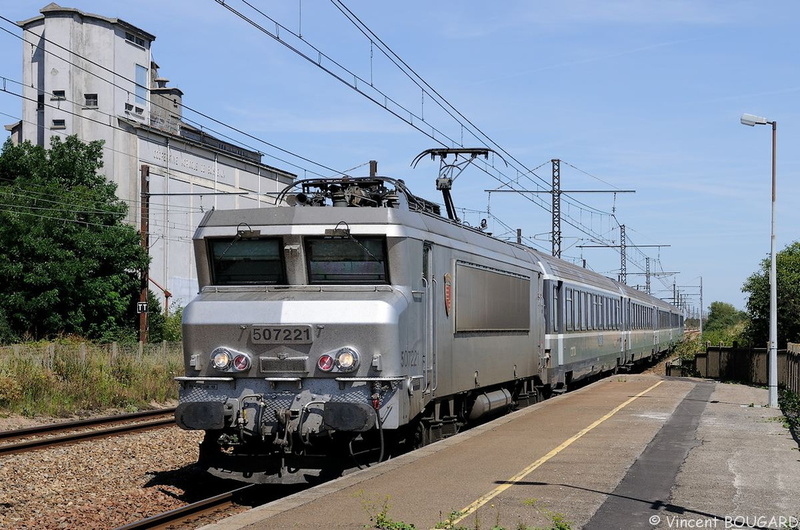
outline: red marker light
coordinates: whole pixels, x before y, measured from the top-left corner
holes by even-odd
[[[243,354],[238,354],[233,360],[233,367],[238,371],[244,371],[250,368],[251,362],[250,364],[250,359],[247,355]]]
[[[335,364],[335,362],[332,356],[325,354],[320,357],[317,364],[319,368],[323,371],[328,372],[332,370]]]

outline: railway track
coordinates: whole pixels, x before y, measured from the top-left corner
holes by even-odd
[[[168,511],[139,520],[117,528],[117,530],[133,530],[179,528],[196,527],[198,522],[208,518],[219,519],[232,507],[240,505],[242,498],[257,488],[257,484],[251,484]]]
[[[120,526],[116,530],[164,529],[193,528],[217,522],[236,513],[256,507],[310,488],[313,484],[303,483],[278,483],[274,484],[250,484],[191,503],[187,505]]]
[[[138,432],[165,427],[174,423],[174,408],[148,411],[68,422],[0,432],[0,456],[30,451],[43,448],[74,443],[82,441]]]

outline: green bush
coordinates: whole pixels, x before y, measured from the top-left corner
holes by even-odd
[[[800,439],[800,395],[785,388],[781,388],[779,395],[779,406],[785,417],[788,427],[796,439]]]

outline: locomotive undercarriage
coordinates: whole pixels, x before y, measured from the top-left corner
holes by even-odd
[[[461,393],[429,403],[423,412],[410,426],[411,443],[409,448],[418,448],[457,434],[465,428],[493,419],[502,414],[537,403],[549,396],[550,391],[548,386],[544,385],[539,377],[521,379],[496,386]]]
[[[212,402],[212,408],[222,409],[224,420],[221,428],[205,428],[206,436],[200,445],[198,464],[203,467],[241,475],[245,480],[257,475],[286,475],[302,470],[322,470],[322,474],[335,476],[345,469],[374,463],[455,435],[465,428],[496,417],[501,414],[539,402],[547,395],[547,389],[538,378],[528,378],[497,386],[468,391],[430,402],[423,412],[410,422],[391,429],[383,429],[386,419],[401,385],[364,385],[354,388],[347,401],[331,401],[331,395],[307,391],[274,390],[263,394],[242,394],[239,399],[214,402],[202,401],[181,403],[182,408],[190,410],[193,403],[205,413]],[[187,414],[178,414],[181,426],[197,428],[202,426],[186,424],[192,420]],[[195,391],[185,395],[210,399],[209,391]],[[380,419],[375,411],[372,397],[379,395]],[[221,395],[230,395],[230,389],[218,389]],[[215,414],[203,415],[212,419]]]
[[[234,382],[188,382],[176,415],[177,424],[185,429],[207,431],[200,448],[199,464],[206,467],[251,475],[255,473],[282,474],[299,469],[340,469],[383,458],[387,452],[383,423],[394,423],[393,415],[399,407],[398,397],[399,381],[371,381],[345,384],[332,380],[314,380],[312,388],[274,388],[264,381],[239,380],[240,384],[260,388],[256,391],[246,390],[234,392]]]

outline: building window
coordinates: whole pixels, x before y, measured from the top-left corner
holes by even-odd
[[[98,96],[95,92],[95,94],[85,94],[85,107],[98,107]]]
[[[41,111],[44,110],[45,102],[44,104],[45,98],[44,94],[38,94],[37,99],[37,111]]]
[[[66,124],[65,119],[53,119],[51,128],[54,129],[64,129],[66,128]]]
[[[54,90],[52,93],[51,100],[64,100],[66,99],[65,90]]]
[[[146,43],[144,39],[129,32],[126,32],[125,37],[127,41],[131,43],[144,48]]]
[[[146,104],[148,81],[148,69],[144,66],[137,64],[135,74],[135,97],[136,95],[135,104],[142,106]]]
[[[144,113],[144,109],[140,107],[135,107],[135,113],[141,115]]]
[[[125,110],[126,112],[130,112],[133,111],[133,105],[129,103],[125,103]]]

